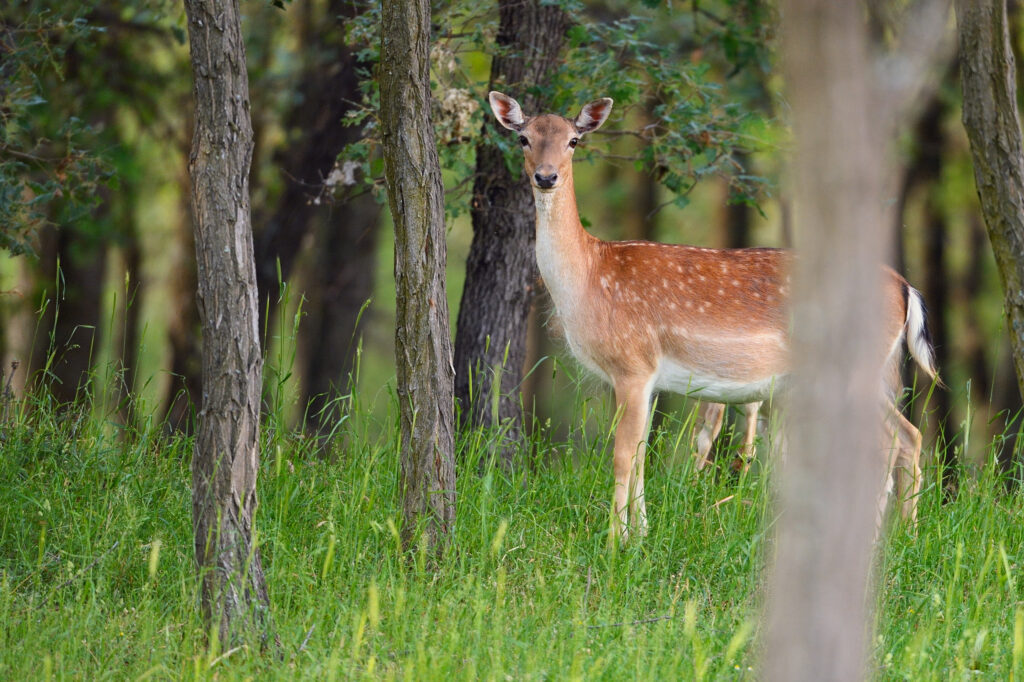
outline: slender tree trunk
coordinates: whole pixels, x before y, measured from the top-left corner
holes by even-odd
[[[402,442],[401,463],[401,487],[404,495],[405,539],[408,544],[419,525],[429,547],[439,549],[448,541],[455,516],[455,483],[453,429],[453,367],[445,284],[446,247],[442,181],[430,113],[431,100],[429,75],[430,7],[428,0],[394,0],[383,4],[380,68],[382,147],[390,206],[395,228],[396,332],[396,359]]]
[[[947,108],[942,98],[936,93],[925,106],[916,124],[914,132],[917,149],[911,165],[907,170],[900,194],[898,216],[902,222],[907,199],[915,187],[922,187],[925,193],[922,210],[924,246],[924,272],[922,292],[928,304],[929,328],[933,340],[936,366],[947,367],[949,360],[949,326],[947,315],[950,304],[950,287],[951,277],[946,264],[947,221],[939,202],[938,194],[946,142],[942,127]],[[942,487],[954,495],[957,484],[956,454],[955,449],[947,446],[947,438],[954,433],[950,392],[940,390],[932,393],[929,407],[935,418],[935,430],[938,441],[936,452],[943,466]],[[904,368],[904,384],[914,386],[915,366],[908,362]],[[916,397],[921,397],[929,391],[926,383]]]
[[[192,191],[198,279],[198,299],[203,337],[203,398],[193,459],[193,519],[196,557],[200,579],[203,615],[222,643],[233,644],[266,632],[269,625],[268,599],[259,548],[254,544],[253,519],[256,508],[262,361],[257,328],[257,294],[250,219],[248,178],[253,145],[244,47],[237,1],[186,0],[196,113],[196,126],[189,163]]]
[[[509,426],[509,440],[515,443],[520,439],[522,423],[521,387],[526,359],[527,322],[538,276],[535,259],[535,220],[532,191],[523,173],[509,171],[503,153],[493,141],[499,133],[495,118],[486,115],[477,152],[477,164],[471,209],[474,236],[466,266],[466,278],[459,309],[455,347],[455,395],[461,406],[464,423],[480,426],[504,423]],[[528,112],[540,112],[542,101],[536,94],[546,84],[562,48],[570,20],[560,7],[535,0],[499,0],[498,53],[493,57],[489,88],[513,92]],[[511,466],[515,448],[504,447],[502,455],[505,464]]]
[[[963,103],[963,122],[969,138],[980,204],[1003,286],[1005,311],[1018,388],[1024,395],[1024,155],[1016,97],[1015,62],[1009,39],[1009,27],[1004,0],[958,0],[955,4],[958,25]]]
[[[317,237],[317,254],[307,295],[306,318],[300,332],[303,404],[307,406],[308,424],[313,431],[323,436],[329,435],[338,423],[341,416],[338,399],[348,387],[362,325],[361,314],[372,295],[375,273],[380,211],[377,202],[367,193],[337,206],[331,220],[321,225]]]

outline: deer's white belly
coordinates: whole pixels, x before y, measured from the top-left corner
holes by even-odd
[[[659,364],[654,384],[654,389],[673,392],[704,400],[727,403],[743,403],[766,400],[782,388],[787,377],[772,375],[747,381],[730,380],[704,373],[664,357]]]

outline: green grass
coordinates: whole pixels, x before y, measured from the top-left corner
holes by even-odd
[[[494,434],[476,433],[460,441],[457,522],[450,550],[438,561],[398,548],[397,432],[393,413],[380,424],[355,400],[342,430],[334,462],[315,458],[313,443],[269,426],[265,429],[257,526],[269,587],[276,647],[207,651],[197,608],[190,519],[190,441],[161,437],[159,427],[124,433],[91,411],[59,415],[41,405],[14,412],[0,430],[0,679],[589,679],[756,679],[765,573],[771,535],[768,476],[698,475],[669,456],[684,426],[671,420],[655,442],[648,469],[649,537],[621,549],[607,540],[612,479],[606,432],[582,426],[565,443],[536,436],[520,473],[511,479],[487,464]],[[889,535],[879,567],[879,605],[872,643],[879,680],[1020,679],[1024,654],[1021,562],[1024,545],[1021,496],[1004,494],[1001,482],[984,475],[965,484],[957,501],[943,505],[935,485],[925,487],[916,538],[897,525]],[[579,424],[601,421],[582,418],[602,401],[577,399]]]

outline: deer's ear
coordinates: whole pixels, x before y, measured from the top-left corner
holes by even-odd
[[[499,123],[506,128],[515,131],[521,131],[526,122],[519,104],[515,99],[496,91],[489,92],[489,101],[493,112]]]
[[[574,122],[575,127],[581,135],[595,131],[606,121],[611,111],[613,102],[612,98],[601,98],[590,103],[584,106]]]

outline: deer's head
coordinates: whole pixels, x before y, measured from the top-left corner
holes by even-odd
[[[597,129],[604,123],[611,111],[613,99],[603,98],[585,105],[575,120],[552,114],[545,114],[526,118],[516,100],[493,90],[489,95],[489,101],[493,112],[501,125],[519,134],[519,140],[524,152],[525,170],[533,186],[540,191],[555,191],[571,173],[572,154],[581,136]]]

